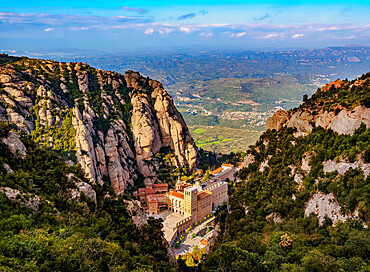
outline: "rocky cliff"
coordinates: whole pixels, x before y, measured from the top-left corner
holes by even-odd
[[[52,61],[23,58],[0,65],[0,120],[9,122],[14,130],[29,136],[39,144],[58,151],[73,163],[79,163],[88,179],[101,185],[105,180],[109,182],[117,194],[121,193],[129,186],[133,186],[139,174],[154,179],[158,165],[151,163],[151,158],[163,148],[170,148],[176,157],[172,163],[178,167],[188,166],[190,170],[195,168],[198,160],[198,151],[182,117],[175,107],[171,98],[159,82],[142,76],[138,73],[129,71],[122,75],[117,73],[95,69],[83,63],[63,63]]]
[[[267,130],[277,130],[284,126],[291,127],[296,129],[296,135],[304,135],[311,131],[314,125],[325,128],[329,128],[340,134],[353,134],[356,129],[358,129],[363,122],[369,129],[370,125],[370,109],[367,105],[368,101],[359,99],[356,100],[355,92],[359,93],[369,87],[369,73],[353,81],[345,81],[337,80],[327,84],[320,89],[304,104],[300,107],[289,111],[279,110],[271,117],[267,120],[266,127]],[[345,101],[346,96],[353,96],[353,101],[349,104]]]

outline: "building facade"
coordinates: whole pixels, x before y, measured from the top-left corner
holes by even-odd
[[[227,192],[228,186],[226,182],[218,179],[212,179],[212,180],[202,183],[197,182],[193,185],[178,181],[176,185],[176,190],[170,190],[167,194],[168,208],[170,211],[186,217],[191,217],[193,223],[198,221],[212,212],[212,210],[228,200]]]

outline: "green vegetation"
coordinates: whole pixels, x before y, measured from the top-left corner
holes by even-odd
[[[201,128],[200,128],[196,128],[198,129],[193,130],[193,133],[201,134],[202,133],[206,130]]]
[[[5,64],[17,61],[21,59],[22,58],[18,57],[10,56],[4,53],[0,53],[0,64]]]
[[[202,271],[370,271],[370,248],[368,244],[370,233],[362,224],[370,225],[370,175],[366,177],[360,168],[349,169],[342,176],[336,171],[324,174],[323,162],[330,160],[337,162],[345,161],[352,162],[362,159],[368,162],[370,135],[370,130],[363,124],[351,135],[340,135],[329,129],[315,127],[306,137],[294,137],[295,129],[287,127],[263,133],[255,145],[251,146],[247,153],[254,156],[255,162],[239,171],[239,178],[244,180],[234,185],[229,192],[230,214],[225,205],[219,209],[215,219],[221,230],[219,239],[213,247],[211,252],[202,264]],[[352,87],[353,95],[348,92],[349,83],[325,92],[320,91],[300,107],[306,110],[313,111],[323,108],[333,110],[340,107],[352,108],[361,103],[368,92],[368,82],[364,81],[363,86]],[[350,220],[335,223],[327,216],[320,226],[315,214],[307,216],[304,212],[307,201],[319,191],[325,194],[332,194],[341,207],[341,214],[351,214],[358,209],[359,220]],[[303,171],[302,158],[309,159],[310,172]],[[298,185],[294,178],[295,175],[301,175],[302,183]],[[263,162],[268,162],[263,171],[259,169]],[[365,75],[361,79],[365,80],[369,75]]]
[[[189,126],[189,130],[197,146],[205,150],[212,151],[225,154],[231,152],[239,152],[247,149],[249,145],[254,144],[258,138],[261,134],[261,132],[252,130],[244,129],[230,128],[215,126]],[[196,133],[196,131],[202,131],[202,133]]]
[[[23,139],[27,147],[27,155],[24,160],[15,158],[6,146],[0,140],[0,162],[1,166],[0,175],[0,187],[10,187],[18,190],[26,196],[38,196],[40,200],[39,209],[35,211],[24,207],[19,203],[10,201],[4,194],[0,192],[0,271],[172,271],[173,267],[170,265],[163,236],[161,222],[154,219],[149,219],[148,224],[139,229],[133,222],[126,209],[126,196],[116,196],[108,183],[103,186],[92,185],[97,197],[97,204],[82,192],[79,200],[71,198],[71,190],[77,190],[76,181],[88,182],[79,166],[68,166],[55,152],[37,147],[32,140]],[[1,123],[0,132],[1,137],[5,137],[10,129],[7,125]],[[7,173],[3,166],[4,162],[14,169],[14,173]],[[72,178],[66,178],[68,173],[73,174]]]
[[[335,172],[324,174],[322,162],[342,158],[349,159],[353,156],[358,157],[363,155],[370,141],[370,130],[363,125],[352,135],[339,135],[333,131],[316,128],[306,137],[293,138],[294,129],[286,128],[276,131],[266,131],[248,153],[255,155],[256,162],[240,171],[239,177],[249,181],[237,184],[230,192],[230,208],[232,212],[227,216],[226,207],[221,208],[217,214],[216,220],[222,229],[226,229],[226,233],[212,249],[202,266],[203,271],[269,271],[367,271],[370,267],[370,249],[367,242],[370,238],[369,231],[356,221],[349,221],[332,226],[332,222],[328,217],[320,227],[314,214],[303,219],[305,204],[309,197],[319,190],[325,193],[333,193],[344,212],[352,212],[358,207],[360,218],[369,224],[370,220],[370,175],[365,179],[362,170],[349,170],[342,176]],[[300,166],[302,157],[306,153],[311,154],[311,172],[303,179],[303,187],[299,189],[291,174],[291,165]],[[275,225],[267,216],[275,213],[284,221]],[[269,158],[267,169],[262,172],[258,171],[259,164]],[[298,168],[298,173],[304,173]],[[294,194],[296,199],[291,198]]]
[[[344,80],[340,87],[331,86],[330,90],[324,91],[319,89],[314,95],[303,104],[300,108],[305,109],[310,108],[308,109],[314,110],[318,108],[323,108],[324,111],[334,111],[339,114],[339,110],[344,108],[348,109],[352,109],[356,106],[361,105],[370,108],[370,72],[363,75],[358,79],[364,82],[358,86],[354,85],[356,79],[351,81]]]
[[[76,147],[75,138],[76,132],[73,126],[72,121],[72,112],[66,108],[60,111],[58,115],[61,121],[60,122],[56,121],[52,126],[47,125],[42,125],[39,114],[39,108],[40,107],[36,106],[33,108],[33,112],[36,117],[35,120],[35,129],[31,132],[31,136],[32,140],[41,145],[47,147],[51,148],[57,151],[71,152],[76,151]]]
[[[182,255],[177,255],[177,260],[179,264],[180,271],[188,271],[193,268],[194,269],[196,269],[196,266],[202,262],[205,258],[206,257],[205,252],[206,248],[204,247],[200,249],[196,245],[191,252],[188,252]]]

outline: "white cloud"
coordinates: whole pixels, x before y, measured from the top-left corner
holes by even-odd
[[[191,32],[191,29],[188,27],[180,27],[180,31],[182,32],[189,33]]]
[[[199,33],[198,35],[205,38],[210,38],[214,35],[211,33],[201,32],[203,33]]]
[[[326,27],[318,28],[317,31],[321,31],[336,30],[340,30],[341,28],[333,26],[334,27]]]
[[[86,30],[90,29],[87,27],[71,27],[70,29],[74,31],[79,31]]]
[[[262,36],[257,37],[257,39],[269,39],[282,38],[286,36],[282,33],[272,33],[270,34],[269,34]]]
[[[43,30],[46,32],[53,31],[55,29],[53,28],[47,28]]]
[[[229,36],[232,37],[239,37],[237,38],[242,37],[246,35],[246,32],[242,32],[238,33],[233,33]]]
[[[4,52],[13,53],[13,54],[17,52],[16,50],[1,50],[1,52]]]
[[[341,40],[351,40],[356,38],[356,36],[352,36],[340,37],[333,36],[332,39]]]
[[[152,28],[147,28],[144,33],[148,35],[153,34],[154,33],[154,29]]]
[[[299,33],[292,35],[292,38],[296,39],[304,36],[304,34],[297,34]]]
[[[160,28],[158,31],[159,34],[163,35],[167,35],[174,31],[174,29],[172,28]]]

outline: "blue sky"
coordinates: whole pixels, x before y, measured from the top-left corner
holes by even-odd
[[[0,50],[13,52],[21,50],[26,51],[49,51],[73,49],[90,49],[111,52],[128,52],[136,50],[147,50],[183,48],[219,49],[228,48],[247,49],[270,48],[305,48],[333,46],[342,46],[353,44],[370,46],[370,1],[364,1],[296,1],[292,3],[288,1],[213,1],[209,0],[197,1],[75,1],[19,1],[4,1],[0,5]]]

